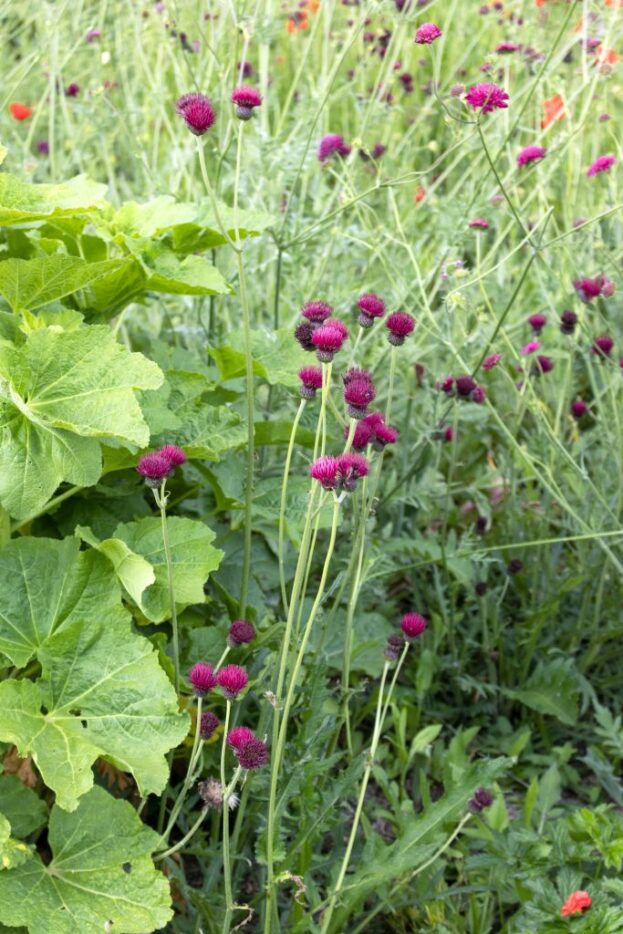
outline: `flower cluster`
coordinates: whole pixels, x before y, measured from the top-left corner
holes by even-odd
[[[486,398],[486,390],[481,386],[470,375],[462,375],[457,377],[447,377],[436,384],[436,388],[443,392],[449,396],[456,395],[457,398],[474,402],[480,404],[484,402]],[[488,358],[489,368],[495,365],[498,361],[491,362],[495,358]]]
[[[352,440],[352,446],[355,451],[361,452],[370,444],[377,451],[383,450],[387,445],[397,443],[398,431],[385,423],[383,414],[379,412],[371,412],[358,422]],[[344,430],[344,437],[348,438],[349,430],[348,425]]]
[[[358,480],[368,475],[369,471],[369,464],[365,457],[357,453],[346,453],[337,457],[329,456],[323,456],[314,461],[310,467],[310,476],[319,482],[325,490],[339,492],[352,492],[356,487]]]
[[[252,731],[246,727],[238,727],[231,730],[227,737],[227,742],[242,767],[247,770],[256,770],[267,764],[269,760],[269,751],[265,743],[254,735]]]
[[[343,136],[340,134],[327,134],[321,140],[318,147],[318,160],[323,163],[333,154],[343,157],[350,155],[352,147],[345,143]]]
[[[393,634],[389,636],[383,653],[386,660],[391,662],[397,661],[406,643],[414,642],[417,639],[424,633],[428,626],[428,622],[427,618],[420,614],[415,612],[408,612],[402,616],[400,623],[401,634]]]
[[[157,451],[141,457],[136,469],[139,474],[144,477],[148,486],[156,489],[168,477],[173,475],[175,468],[185,463],[187,459],[183,450],[175,445],[165,445]]]
[[[331,318],[333,311],[332,307],[324,302],[316,300],[306,303],[301,310],[301,315],[303,319],[296,327],[294,333],[295,338],[303,349],[310,352],[315,351],[318,359],[322,362],[331,362],[335,354],[340,350],[348,336],[348,329],[339,319]],[[304,386],[301,392],[304,398],[313,398],[316,389],[321,388],[322,382],[318,383],[310,368],[305,368],[298,374]]]
[[[594,299],[601,296],[608,298],[614,294],[614,285],[609,278],[603,275],[599,275],[592,279],[588,277],[577,279],[573,281],[573,286],[576,291],[578,297],[583,303],[588,304]]]

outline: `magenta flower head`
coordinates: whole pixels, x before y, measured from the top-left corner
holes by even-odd
[[[388,444],[395,444],[398,438],[398,431],[393,427],[381,422],[375,426],[372,441],[373,448],[378,451],[382,451]]]
[[[489,228],[489,223],[486,219],[482,218],[474,218],[468,223],[469,228],[479,230],[485,230]]]
[[[477,385],[473,390],[470,396],[471,400],[472,401],[477,404],[481,404],[485,401],[486,397],[486,390],[484,387]]]
[[[417,44],[430,44],[437,39],[442,36],[442,32],[436,24],[432,23],[424,23],[416,31],[414,42]]]
[[[373,383],[369,380],[358,378],[349,381],[344,387],[344,399],[347,405],[349,416],[354,419],[363,419],[367,413],[368,406],[375,400],[376,392]]]
[[[586,175],[590,178],[607,171],[616,163],[616,158],[612,155],[605,155],[597,158],[587,170]]]
[[[306,320],[296,326],[294,333],[295,338],[303,350],[311,352],[316,349],[312,341],[312,336],[315,329],[313,324]]]
[[[578,320],[577,315],[571,310],[565,310],[561,313],[560,320],[560,331],[564,334],[568,335],[573,334]]]
[[[78,84],[72,81],[65,89],[65,96],[70,97],[76,97],[80,92],[80,88]]]
[[[476,381],[470,375],[463,375],[456,378],[455,384],[457,395],[462,398],[469,398],[473,392],[477,387]]]
[[[570,410],[573,417],[577,420],[581,419],[588,411],[588,405],[582,400],[576,400],[571,403]]]
[[[607,335],[603,335],[595,338],[590,351],[595,354],[604,358],[610,356],[614,343],[613,339]]]
[[[372,383],[372,378],[370,372],[361,368],[351,367],[343,374],[342,379],[345,386],[355,380],[363,380]]]
[[[322,362],[331,362],[334,356],[341,348],[346,338],[342,328],[338,327],[333,323],[325,323],[312,332],[311,341],[316,350],[316,356]]]
[[[480,788],[475,793],[468,805],[469,809],[472,813],[479,813],[484,809],[492,804],[494,799],[493,795],[484,788]]]
[[[508,105],[509,96],[504,89],[495,84],[484,82],[471,87],[465,97],[466,103],[475,110],[485,113],[491,112],[496,109],[507,109]]]
[[[301,381],[300,394],[303,399],[310,400],[315,398],[317,390],[322,389],[322,370],[318,367],[311,366],[309,367],[304,367],[299,371],[298,376]]]
[[[336,154],[341,157],[345,157],[349,155],[351,151],[351,146],[345,143],[342,135],[338,134],[328,134],[323,137],[319,143],[317,156],[320,162],[325,162],[331,155]]]
[[[204,740],[210,739],[220,724],[218,717],[212,711],[202,712],[200,723],[200,738]]]
[[[372,293],[365,293],[358,299],[357,306],[359,310],[358,321],[361,327],[368,328],[372,326],[375,318],[381,318],[385,313],[385,304],[381,298]]]
[[[369,464],[365,457],[356,453],[348,453],[340,456],[336,459],[337,465],[337,472],[338,486],[343,490],[347,492],[351,492],[355,490],[357,483],[359,479],[368,475],[369,471]]]
[[[157,488],[170,473],[171,467],[170,461],[163,457],[157,452],[145,455],[140,458],[136,469],[139,474],[144,477],[147,485],[152,488]]]
[[[520,350],[520,355],[526,356],[530,354],[535,352],[536,350],[540,349],[541,345],[538,340],[534,339],[525,344]]]
[[[165,445],[158,450],[157,454],[169,462],[172,468],[183,465],[187,460],[185,452],[180,447],[170,444],[169,445]]]
[[[268,748],[264,742],[255,736],[252,736],[244,742],[235,747],[233,751],[241,767],[247,770],[256,770],[267,764],[269,760],[269,753]]]
[[[529,145],[520,151],[517,157],[517,165],[520,167],[542,160],[547,155],[547,150],[541,146],[535,145]]]
[[[320,301],[313,301],[305,304],[301,310],[301,315],[307,320],[315,324],[321,324],[329,318],[333,312],[332,306]]]
[[[486,357],[482,364],[483,369],[488,370],[492,369],[499,363],[502,358],[502,354],[498,352],[493,354]]]
[[[402,345],[408,335],[412,333],[415,327],[415,322],[412,316],[405,312],[398,311],[390,314],[385,323],[389,333],[388,338],[390,343],[396,346]]]
[[[536,357],[533,372],[537,375],[541,375],[552,371],[554,367],[554,362],[547,356],[540,355]]]
[[[369,415],[357,423],[352,441],[352,449],[361,453],[373,439],[375,430],[367,421]],[[344,438],[347,439],[349,434],[349,426],[346,424],[344,431]]]
[[[504,41],[499,43],[495,50],[496,53],[501,54],[507,54],[515,52],[519,49],[518,45],[510,41]]]
[[[541,313],[536,313],[529,316],[527,320],[535,334],[540,334],[542,330],[545,326],[547,322],[547,318],[545,314]]]
[[[251,642],[255,639],[255,630],[252,624],[245,620],[239,619],[233,621],[230,626],[227,639],[227,643],[231,649]]]
[[[227,665],[219,670],[216,677],[217,683],[221,688],[226,699],[231,700],[235,699],[246,686],[248,682],[248,677],[244,669],[237,665]]]
[[[586,277],[579,279],[573,281],[573,286],[578,296],[583,303],[588,303],[602,294],[603,280],[603,276],[598,276],[593,279]]]
[[[402,617],[401,624],[401,629],[406,639],[410,641],[414,640],[422,634],[426,629],[428,625],[428,620],[420,614],[416,613],[407,613]]]
[[[101,32],[96,29],[91,29],[86,34],[85,39],[87,43],[91,43],[101,38]]]
[[[334,490],[338,482],[338,470],[337,459],[331,456],[324,456],[319,458],[310,465],[310,476],[319,482],[325,490]]]
[[[246,121],[252,118],[254,109],[262,104],[262,97],[259,91],[251,86],[244,85],[234,89],[231,96],[232,103],[236,104],[236,116],[240,119]]]
[[[216,117],[214,108],[210,100],[207,96],[196,93],[190,93],[179,98],[176,104],[176,113],[183,118],[188,128],[195,136],[200,136],[206,133],[214,124]]]
[[[232,749],[236,749],[243,745],[250,740],[255,738],[253,733],[248,727],[238,727],[231,729],[227,736],[227,743]]]
[[[190,671],[188,676],[197,697],[203,697],[217,685],[217,678],[211,665],[201,662],[194,665]]]

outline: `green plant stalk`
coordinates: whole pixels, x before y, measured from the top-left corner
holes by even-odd
[[[349,866],[363,808],[364,800],[380,738],[387,705],[383,707],[383,697],[385,684],[390,665],[390,661],[386,661],[382,673],[372,738],[368,758],[361,785],[350,834],[338,877],[327,908],[322,920],[321,934],[326,934],[329,928],[333,912]],[[404,661],[409,648],[409,643],[406,643],[396,669],[388,695],[388,703],[399,671]]]
[[[229,724],[231,712],[231,702],[228,698],[226,702],[226,713],[222,739],[220,763],[221,784],[223,791],[223,868],[226,908],[226,912],[222,930],[226,934],[229,930],[233,905],[233,895],[231,875],[229,823],[228,790],[226,782],[226,768],[225,764],[227,744],[227,737],[229,730]]]
[[[276,826],[276,801],[277,783],[286,740],[290,712],[300,670],[315,618],[323,596],[336,539],[338,523],[340,500],[335,497],[330,536],[318,590],[304,630],[296,660],[291,673],[276,745],[273,744],[271,760],[271,775],[267,829],[267,883],[265,925],[265,934],[274,934],[275,930],[272,926],[273,912],[276,907],[274,896],[274,838]]]
[[[154,489],[154,496],[160,511],[163,545],[166,563],[168,591],[171,615],[173,656],[175,683],[175,689],[178,696],[180,691],[179,637],[178,632],[178,624],[173,581],[173,568],[166,512],[167,498],[165,477],[159,490]]]
[[[202,708],[203,699],[200,695],[197,699],[196,723],[195,734],[186,776],[177,799],[172,809],[166,829],[161,837],[166,843],[174,826],[178,815],[182,807],[189,789],[194,778],[195,769],[201,750],[201,742],[200,735]]]
[[[347,609],[342,670],[343,714],[349,756],[353,753],[350,718],[349,697],[350,666],[353,640],[354,616],[362,584],[362,571],[365,546],[365,530],[368,512],[367,492],[368,476],[363,478],[361,490],[361,508],[356,537],[355,551],[357,555]]]
[[[352,418],[350,420],[347,438],[345,444],[344,453],[348,453],[351,448],[357,426],[358,423],[356,419]]]
[[[162,860],[172,855],[182,849],[194,835],[201,825],[204,820],[207,813],[207,808],[203,807],[198,818],[186,835],[177,843],[162,853],[154,854],[153,858],[156,862]]]
[[[282,485],[280,505],[278,541],[278,555],[280,586],[284,611],[287,617],[288,611],[288,605],[285,576],[285,510],[287,499],[287,489],[294,444],[299,424],[305,408],[306,400],[302,397],[293,424],[287,451]]]

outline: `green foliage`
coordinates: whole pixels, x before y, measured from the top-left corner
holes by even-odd
[[[46,866],[37,855],[7,872],[0,872],[0,902],[3,907],[3,919],[11,926],[25,925],[32,934],[45,930],[53,934],[74,934],[78,930],[87,934],[99,934],[108,923],[128,934],[158,930],[171,918],[168,885],[162,874],[155,870],[150,854],[158,847],[159,837],[155,832],[143,825],[130,804],[113,798],[100,788],[93,788],[73,813],[67,814],[56,805],[52,810],[49,827],[49,843],[53,860]]]

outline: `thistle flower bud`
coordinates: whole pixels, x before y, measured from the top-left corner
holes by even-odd
[[[188,676],[197,696],[202,697],[215,687],[217,683],[217,678],[215,675],[213,667],[209,664],[200,662],[194,665],[190,671]]]
[[[391,343],[396,346],[401,346],[404,342],[406,337],[413,332],[415,325],[415,321],[409,313],[399,311],[390,314],[385,323],[389,333],[388,338]]]
[[[246,686],[248,682],[248,677],[244,669],[237,665],[228,665],[218,671],[216,678],[218,686],[221,688],[226,699],[230,701],[236,699],[241,692]]]
[[[468,805],[469,809],[472,813],[479,813],[484,809],[492,804],[494,799],[492,794],[484,788],[480,788],[475,793]]]
[[[230,626],[227,641],[231,649],[251,642],[255,639],[255,630],[252,624],[245,620],[239,619],[233,621]]]
[[[204,135],[214,124],[216,117],[215,110],[210,100],[207,96],[196,93],[190,93],[179,98],[176,104],[176,113],[183,118],[188,128],[194,135],[199,136]]]

